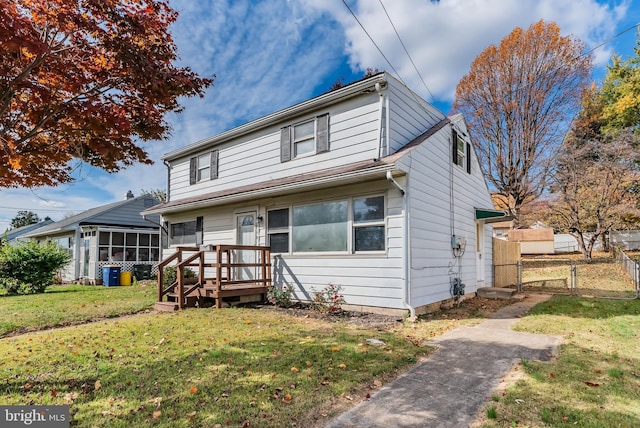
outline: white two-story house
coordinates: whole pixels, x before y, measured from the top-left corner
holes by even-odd
[[[179,245],[270,245],[274,285],[293,287],[296,297],[304,300],[331,284],[340,286],[348,309],[420,314],[436,303],[474,293],[478,287],[492,285],[492,217],[503,215],[494,209],[462,116],[447,117],[385,71],[166,154],[162,159],[168,166],[168,202],[146,210],[143,214],[160,214],[169,234],[169,248],[162,251],[165,258]]]

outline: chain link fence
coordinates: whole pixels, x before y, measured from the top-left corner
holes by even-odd
[[[617,299],[638,299],[640,292],[640,261],[631,259],[622,250],[616,250],[613,258],[597,258],[589,261],[580,258],[565,258],[547,257],[523,258],[515,263],[494,266],[494,273],[508,270],[514,273],[511,287],[515,287],[518,291],[573,295]]]

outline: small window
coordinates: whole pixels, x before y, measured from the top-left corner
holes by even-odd
[[[190,158],[190,165],[189,180],[190,184],[195,184],[204,181],[215,179],[218,177],[218,156],[219,158],[218,150],[213,150],[213,151],[199,155],[199,156]]]
[[[330,150],[329,137],[329,114],[325,113],[314,118],[298,124],[285,126],[281,129],[280,152],[280,158],[281,162],[287,162],[297,157],[327,152]]]
[[[198,157],[197,165],[197,181],[209,180],[210,176],[210,154],[208,153]]]
[[[385,247],[385,227],[384,220],[385,216],[384,201],[384,196],[378,196],[374,197],[353,199],[353,217],[354,251],[384,251]]]
[[[203,224],[203,218],[199,216],[196,220],[187,222],[173,223],[170,226],[170,245],[198,244],[197,245],[202,244]]]
[[[273,253],[289,253],[289,208],[282,208],[284,209],[269,210],[267,218],[267,225],[269,240],[269,244]]]
[[[293,137],[294,157],[298,157],[307,154],[315,152],[315,121],[314,120],[293,126]]]
[[[454,163],[459,166],[463,167],[465,163],[465,142],[458,134],[454,132],[454,136],[455,138],[454,142],[455,146],[454,148],[455,152],[454,159]]]
[[[196,220],[188,222],[174,223],[171,224],[170,233],[170,244],[173,245],[191,244],[195,244],[196,240]]]

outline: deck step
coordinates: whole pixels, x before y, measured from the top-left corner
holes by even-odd
[[[175,302],[166,302],[162,301],[164,302],[156,302],[154,306],[154,309],[159,312],[168,312],[177,311],[179,307],[177,303]]]
[[[482,287],[477,289],[477,293],[478,297],[497,299],[511,299],[515,298],[515,294],[518,293],[516,289],[509,288],[491,287]]]

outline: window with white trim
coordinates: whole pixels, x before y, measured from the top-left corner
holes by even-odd
[[[384,251],[385,247],[385,225],[384,196],[374,196],[376,197],[358,198],[353,200],[353,224],[354,236],[353,247],[355,252],[366,251]]]
[[[99,256],[99,261],[159,261],[159,250],[160,238],[158,233],[142,232],[106,231],[100,231],[98,236]]]
[[[210,153],[198,156],[197,165],[197,181],[207,180],[209,179],[211,164],[210,165],[211,157]]]
[[[461,167],[464,165],[465,155],[465,142],[457,132],[453,131],[453,139],[454,137],[453,144],[454,144],[453,151],[453,162],[457,165]]]
[[[287,253],[290,251],[289,246],[289,208],[282,208],[268,211],[267,220],[267,227],[269,244],[273,253]]]
[[[50,242],[54,242],[57,246],[66,251],[69,255],[69,256],[73,257],[74,238],[75,237],[72,236],[68,237],[64,237],[51,239]]]
[[[466,142],[455,130],[452,130],[452,138],[453,142],[452,146],[453,150],[452,155],[452,162],[462,168],[465,168],[467,173],[470,174],[471,172],[471,147],[470,143]]]
[[[337,201],[309,205],[293,206],[292,247],[292,252],[308,252],[347,251],[348,231],[348,201]]]
[[[293,149],[294,157],[297,157],[315,152],[315,120],[310,120],[293,126]]]
[[[327,152],[330,150],[329,143],[329,114],[327,113],[294,124],[286,126],[281,129],[280,154],[281,162],[287,162],[298,157]]]
[[[203,217],[197,217],[196,220],[186,222],[172,223],[170,224],[169,237],[169,245],[177,245],[194,244],[199,245],[203,243],[202,239],[203,235]]]
[[[386,247],[385,198],[381,196],[361,197],[281,208],[267,211],[267,232],[272,253],[352,252],[384,251]]]
[[[218,164],[219,152],[218,149],[190,158],[190,163],[189,180],[190,184],[196,184],[201,182],[218,178]]]

